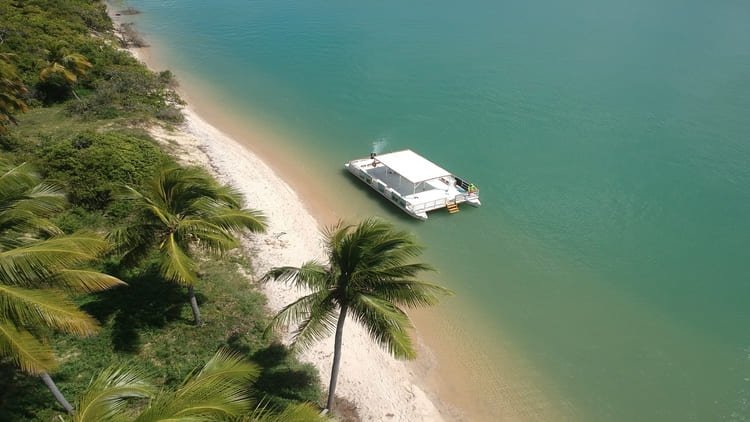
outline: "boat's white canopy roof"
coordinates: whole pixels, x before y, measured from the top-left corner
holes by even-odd
[[[401,176],[414,184],[434,179],[451,175],[451,173],[440,167],[416,153],[407,149],[408,150],[399,151],[376,156],[375,159]]]

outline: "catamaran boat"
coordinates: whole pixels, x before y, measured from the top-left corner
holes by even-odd
[[[408,149],[381,155],[371,154],[369,158],[354,159],[345,164],[345,168],[411,216],[423,220],[428,219],[427,212],[446,207],[451,214],[459,211],[459,204],[464,203],[477,207],[481,205],[479,198],[479,190],[475,185],[454,175],[418,154]]]

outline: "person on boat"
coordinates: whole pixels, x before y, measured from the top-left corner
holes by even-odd
[[[473,183],[470,183],[467,190],[469,194],[470,193],[475,193],[479,190],[478,189]]]

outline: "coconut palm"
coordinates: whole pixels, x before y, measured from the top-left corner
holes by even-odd
[[[433,269],[426,264],[412,262],[423,250],[410,233],[394,229],[393,225],[371,217],[356,225],[345,225],[341,222],[325,231],[327,257],[329,262],[327,266],[315,261],[306,262],[300,267],[273,267],[262,279],[293,283],[312,292],[283,308],[273,319],[269,329],[274,329],[290,324],[298,324],[293,334],[293,347],[304,348],[328,336],[335,330],[334,356],[326,408],[332,410],[341,355],[342,336],[345,319],[350,314],[365,327],[372,338],[396,358],[414,359],[416,353],[408,331],[413,326],[402,307],[428,306],[436,304],[440,296],[450,294],[449,290],[434,284],[417,280],[416,275]]]
[[[76,99],[81,100],[74,88],[79,78],[84,76],[93,66],[86,57],[78,53],[73,52],[69,52],[64,47],[56,46],[49,53],[49,58],[46,64],[42,69],[39,76],[40,80],[44,82],[55,80],[69,87]]]
[[[258,232],[265,230],[264,218],[258,211],[241,208],[241,195],[233,188],[221,185],[199,168],[183,168],[170,165],[161,170],[142,192],[127,186],[128,193],[125,197],[135,202],[136,214],[126,227],[112,232],[112,238],[124,252],[124,260],[134,262],[144,258],[157,247],[161,274],[168,280],[187,287],[195,324],[203,325],[193,287],[198,283],[197,266],[191,251],[196,248],[211,253],[223,253],[240,245],[237,235],[245,231]]]
[[[95,333],[98,327],[96,320],[79,309],[69,298],[69,293],[101,291],[124,283],[116,278],[91,270],[79,268],[85,263],[93,260],[107,248],[108,243],[99,236],[91,233],[64,234],[44,217],[61,209],[63,202],[62,194],[56,187],[39,183],[39,179],[24,165],[13,167],[0,163],[3,172],[0,176],[0,357],[10,358],[23,372],[41,377],[61,405],[68,411],[72,409],[55,385],[48,373],[57,365],[51,347],[41,338],[42,326],[83,337]]]
[[[27,105],[22,97],[27,93],[27,89],[18,75],[15,66],[11,63],[15,55],[7,53],[0,53],[0,134],[4,133],[7,129],[8,124],[17,122],[13,115],[15,112],[23,112],[27,111]]]
[[[259,368],[254,364],[245,361],[237,354],[221,349],[198,373],[191,376],[175,391],[159,390],[147,380],[147,375],[143,371],[130,368],[114,367],[108,368],[94,378],[76,405],[76,411],[71,419],[75,422],[104,422],[129,420],[137,422],[217,420],[228,420],[244,415],[241,421],[254,422],[324,421],[314,409],[306,405],[291,406],[280,413],[272,413],[261,406],[252,408],[253,401],[248,391],[249,385],[259,376]],[[139,414],[126,407],[130,399],[148,399],[149,403]]]

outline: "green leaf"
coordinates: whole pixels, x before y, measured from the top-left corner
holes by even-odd
[[[110,367],[101,372],[97,377],[93,379],[75,406],[76,410],[73,420],[77,422],[94,422],[124,420],[129,420],[124,413],[129,399],[138,398],[149,398],[155,395],[158,390],[146,380],[146,374],[133,369],[126,369],[115,367]]]
[[[92,293],[101,291],[120,286],[126,286],[127,284],[121,280],[113,276],[101,273],[93,270],[75,269],[65,269],[58,272],[54,278],[55,284],[59,284],[68,289],[78,292]]]
[[[193,285],[197,282],[196,267],[195,263],[182,249],[175,239],[174,233],[167,238],[162,245],[161,270],[162,274],[169,280],[186,286]]]
[[[0,284],[0,317],[6,321],[10,321],[15,325],[20,326],[31,325],[29,326],[42,325],[61,330],[68,333],[85,336],[95,333],[98,328],[97,321],[81,310],[74,304],[68,300],[62,292],[49,289],[43,290],[34,290]]]
[[[49,347],[43,344],[28,332],[24,330],[20,330],[14,326],[0,321],[0,356],[7,357],[11,359],[21,370],[32,375],[39,375],[45,372],[48,372],[55,368],[56,364],[52,351]]]
[[[222,418],[239,416],[250,410],[251,400],[248,394],[247,387],[258,375],[260,370],[257,366],[242,359],[240,355],[221,349],[204,367],[199,373],[191,377],[175,392],[162,394],[152,402],[151,406],[136,419],[136,421],[189,420],[214,420]]]

